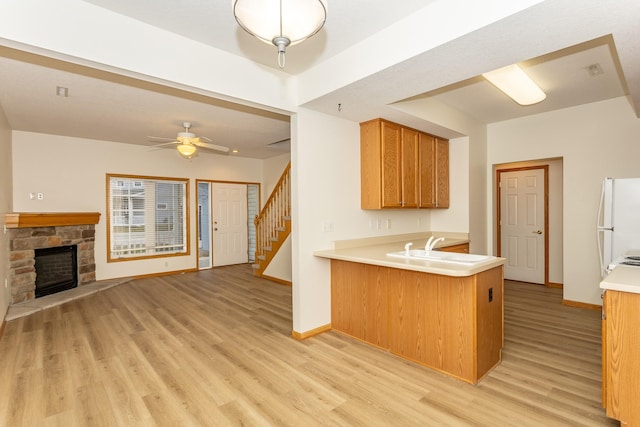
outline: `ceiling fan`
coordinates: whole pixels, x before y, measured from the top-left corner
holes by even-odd
[[[199,148],[204,148],[224,152],[229,152],[229,148],[211,143],[211,139],[202,136],[198,137],[194,133],[190,132],[191,124],[190,122],[183,122],[184,132],[178,132],[176,139],[150,136],[149,139],[171,141],[169,142],[156,145],[158,147],[176,144],[176,147],[181,156],[191,159],[195,156]]]

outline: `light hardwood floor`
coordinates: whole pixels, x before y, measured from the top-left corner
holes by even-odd
[[[600,312],[561,306],[561,290],[508,282],[505,287],[505,344],[502,363],[475,387],[330,331],[300,342],[291,338],[291,288],[254,277],[249,266],[241,265],[187,274],[135,280],[7,323],[0,345],[0,426],[265,426],[269,425],[400,426],[580,426],[618,425],[606,417],[600,403]]]

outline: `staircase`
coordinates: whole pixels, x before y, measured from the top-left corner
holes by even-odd
[[[291,164],[289,163],[282,174],[272,193],[254,222],[256,227],[256,249],[254,269],[254,275],[267,278],[263,273],[291,232],[291,177],[290,170]]]

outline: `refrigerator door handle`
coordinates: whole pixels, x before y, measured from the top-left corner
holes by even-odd
[[[607,227],[604,223],[604,215],[603,206],[605,198],[605,182],[603,182],[601,189],[601,195],[598,209],[596,229],[597,231],[597,246],[600,265],[601,273],[601,277],[604,278],[607,274],[607,266],[605,266],[604,257],[604,251],[602,239],[604,231],[613,231],[613,227]]]

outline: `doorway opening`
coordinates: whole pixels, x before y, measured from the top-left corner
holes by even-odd
[[[260,201],[260,183],[196,180],[198,201],[197,212],[198,262],[198,269],[208,269],[213,267],[251,262],[255,262],[256,236],[254,220],[259,213]]]
[[[523,282],[542,284],[549,287],[562,287],[563,278],[562,237],[563,220],[562,205],[563,194],[562,173],[563,162],[561,158],[556,158],[494,165],[495,179],[495,209],[496,251],[497,255],[507,258],[505,265],[505,279]]]

